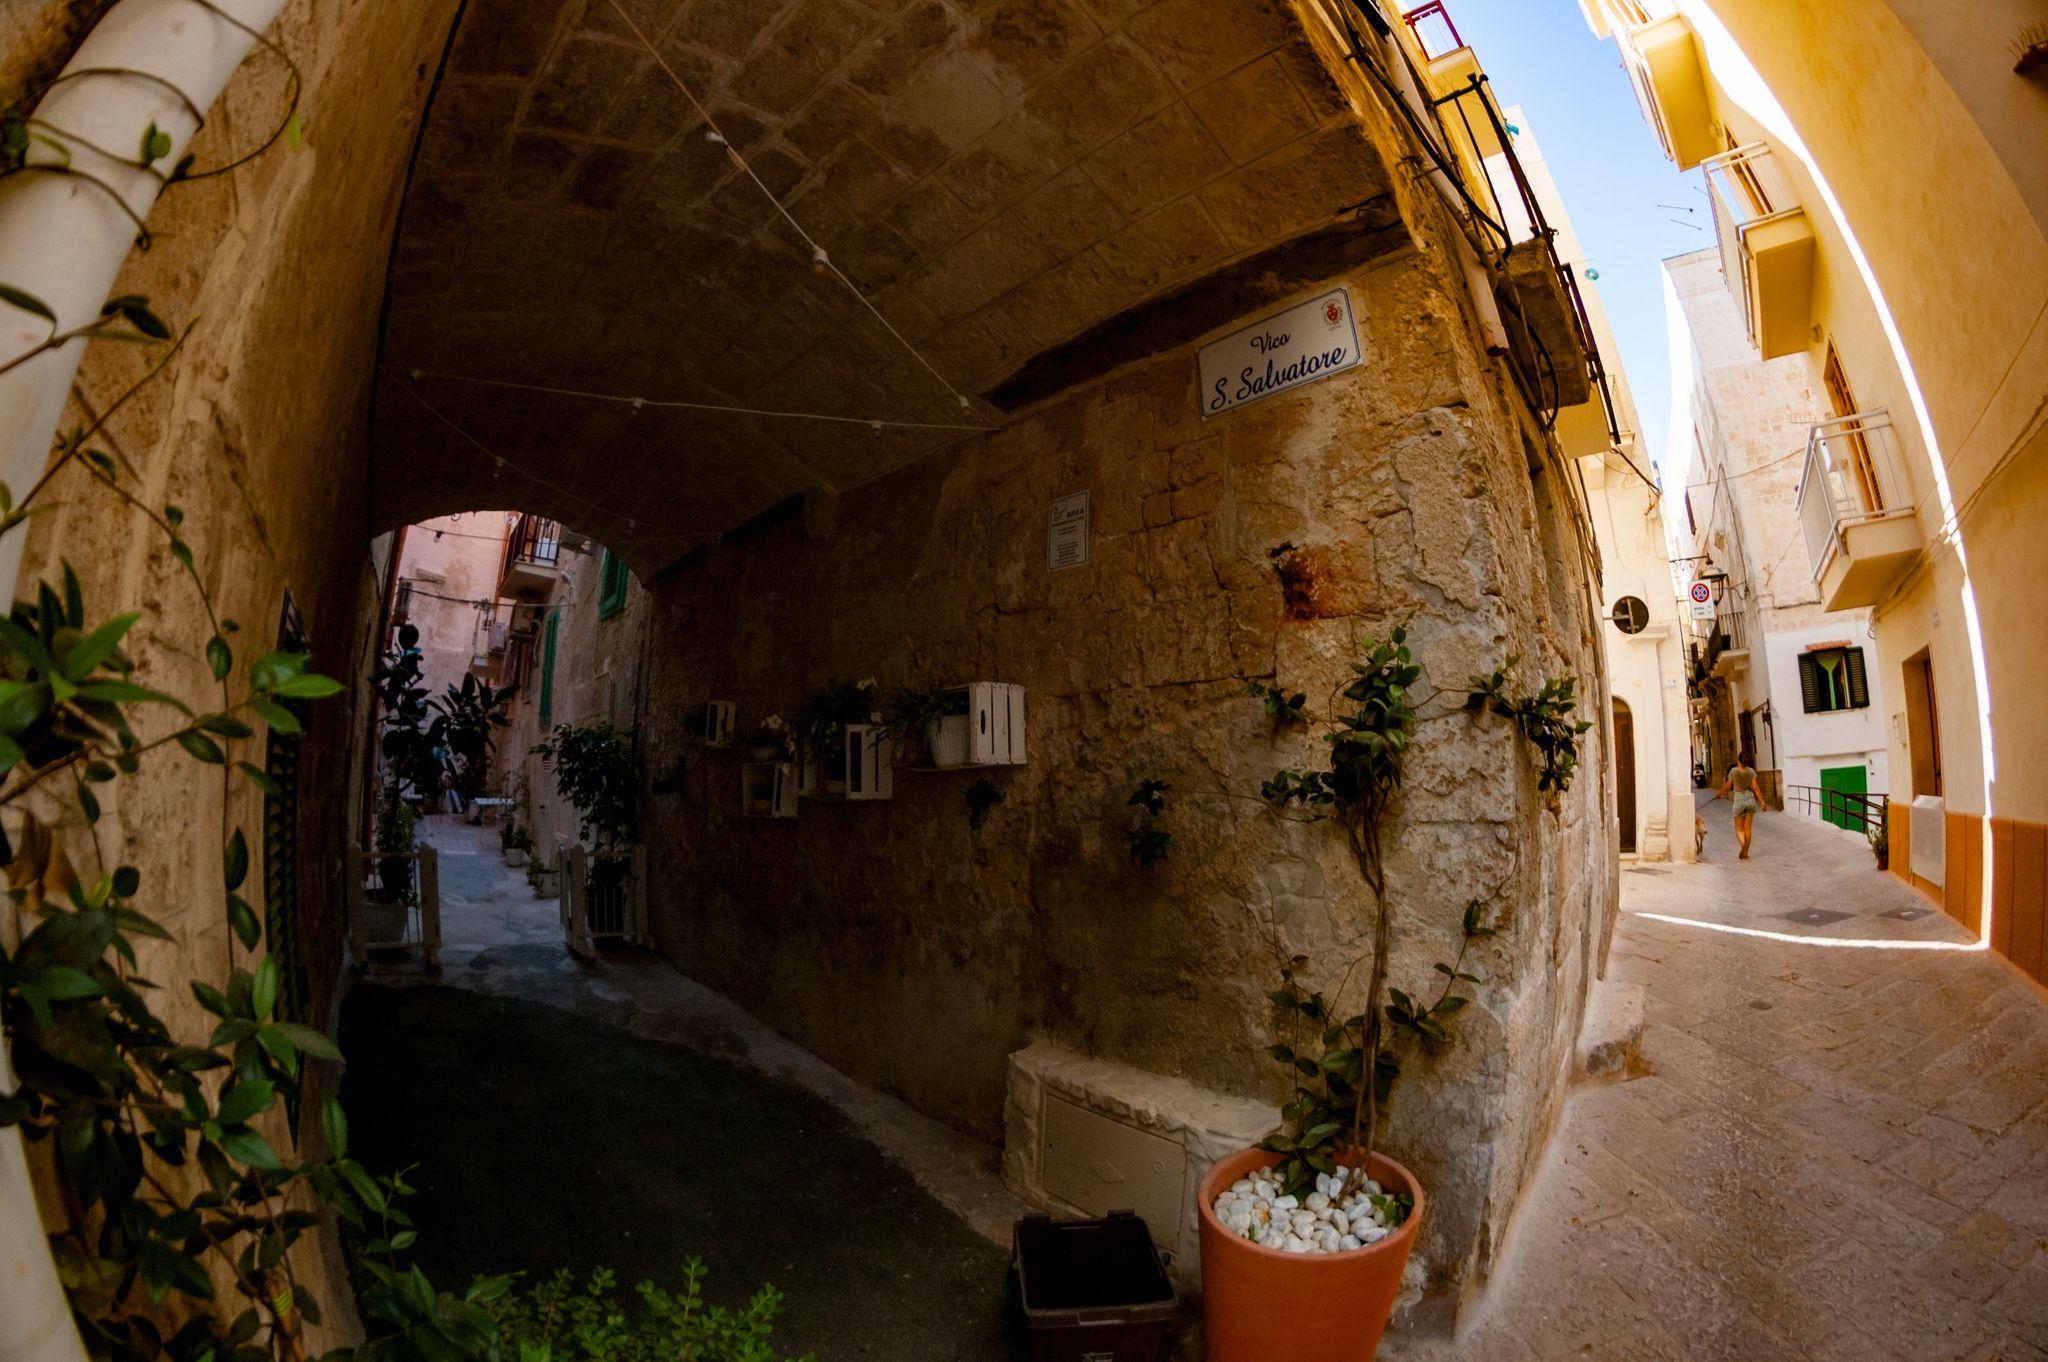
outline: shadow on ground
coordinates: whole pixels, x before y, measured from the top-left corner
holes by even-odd
[[[710,1269],[708,1293],[718,1303],[736,1304],[766,1281],[787,1297],[775,1343],[791,1356],[814,1350],[822,1362],[865,1357],[920,1362],[995,1362],[1022,1355],[1004,1329],[1004,1253],[948,1212],[826,1104],[808,1093],[725,1060],[637,1037],[550,1007],[439,987],[360,987],[345,1002],[342,1040],[351,1060],[345,1087],[355,1153],[372,1168],[413,1167],[420,1264],[438,1283],[457,1289],[477,1273],[613,1267],[627,1285],[649,1276],[673,1284],[684,1258],[700,1255]]]

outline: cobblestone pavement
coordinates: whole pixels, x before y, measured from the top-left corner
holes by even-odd
[[[1523,1362],[1567,1358],[2043,1362],[2048,1348],[2048,1002],[1912,889],[1876,870],[1860,838],[1790,814],[1760,816],[1753,860],[1738,862],[1726,803],[1701,805],[1712,831],[1701,864],[1630,867],[1608,978],[1648,986],[1641,1075],[1579,1090],[1571,1099],[1475,1314],[1454,1344],[1388,1343],[1388,1359]]]

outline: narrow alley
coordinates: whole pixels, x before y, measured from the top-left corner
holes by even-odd
[[[1796,815],[1765,815],[1752,861],[1737,862],[1725,804],[1700,800],[1708,838],[1698,864],[1630,866],[1605,991],[1642,992],[1640,1048],[1625,1074],[1577,1087],[1467,1329],[1453,1341],[1388,1342],[1391,1362],[1540,1362],[1577,1357],[1855,1362],[2039,1362],[2048,1347],[2048,1002],[1912,889],[1875,870],[1861,837]],[[1001,1185],[996,1152],[838,1074],[645,953],[621,948],[581,965],[564,948],[554,906],[484,850],[491,833],[442,815],[427,833],[443,857],[444,977],[427,987],[399,975],[351,996],[345,1037],[362,1048],[351,1103],[386,1161],[420,1165],[420,1218],[436,1260],[491,1270],[616,1262],[624,1272],[661,1275],[664,1253],[703,1252],[727,1284],[771,1280],[790,1294],[790,1343],[832,1356],[973,1360],[1007,1355],[1000,1324],[1003,1253],[1019,1206]],[[786,1177],[802,1190],[788,1217],[720,1219],[715,1210],[734,1181]],[[729,1155],[796,1121],[805,1160],[786,1171]],[[629,1108],[606,1101],[621,1065],[641,1095]],[[909,1180],[919,1188],[910,1224],[889,1213]],[[488,1194],[509,1183],[542,1189],[515,1207]],[[425,1101],[434,1120],[396,1123],[382,1114]],[[775,1080],[763,1089],[733,1081],[745,1069]],[[565,1144],[587,1151],[565,1168],[552,1155]],[[508,1123],[523,1132],[517,1145],[489,1135]]]
[[[1509,1235],[1504,1268],[1487,1283],[1479,1318],[1454,1345],[1400,1351],[1401,1358],[1513,1362],[1592,1356],[1622,1359],[1812,1359],[1816,1362],[2037,1362],[2048,1355],[2048,1000],[1920,895],[1875,868],[1861,836],[1793,815],[1760,817],[1753,860],[1737,861],[1727,804],[1700,799],[1709,835],[1699,864],[1629,867],[1606,987],[1643,986],[1641,1059],[1628,1079],[1578,1089]]]
[[[2048,0],[0,0],[0,1171],[0,1362],[2048,1362],[2048,618],[2038,594],[2048,480]]]

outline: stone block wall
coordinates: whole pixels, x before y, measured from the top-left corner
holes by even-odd
[[[371,567],[365,450],[380,308],[399,192],[429,79],[454,3],[336,7],[303,0],[287,6],[272,34],[297,56],[305,77],[306,140],[297,153],[280,146],[229,175],[172,188],[152,214],[153,249],[130,255],[115,292],[144,294],[173,329],[199,323],[168,368],[123,409],[96,444],[119,454],[122,487],[146,507],[181,506],[184,536],[220,615],[241,623],[235,643],[245,661],[276,645],[287,595],[306,626],[317,669],[350,680],[367,675],[381,585]],[[246,830],[254,858],[247,894],[264,916],[263,798],[168,749],[147,757],[140,776],[117,787],[96,832],[106,865],[135,864],[144,878],[137,904],[176,935],[175,943],[142,945],[142,971],[167,985],[155,1004],[176,1032],[204,1037],[212,1027],[181,982],[195,976],[221,985],[231,964],[249,964],[225,926],[219,848],[230,823]],[[35,520],[19,583],[24,596],[72,563],[95,621],[130,609],[145,613],[125,646],[138,665],[137,681],[203,705],[220,694],[203,658],[210,625],[194,585],[141,514],[73,466],[50,484],[54,513]],[[307,1021],[325,1026],[342,964],[342,850],[355,829],[367,713],[361,691],[317,704],[301,754],[297,930],[308,982]],[[203,169],[257,146],[283,116],[284,71],[274,58],[254,57],[237,73],[193,148]],[[42,34],[34,51],[9,52],[8,77],[61,67],[87,5],[19,3],[0,8],[11,34]],[[69,422],[106,408],[158,357],[129,345],[100,345],[86,356]],[[344,1337],[353,1312],[333,1281],[317,1286],[330,1325],[310,1341],[321,1350]],[[312,1245],[300,1251],[299,1270],[317,1283],[331,1266]],[[231,743],[230,759],[264,763],[264,738]],[[137,722],[144,742],[171,728],[168,712]],[[82,827],[72,827],[74,856],[93,865]]]
[[[1388,850],[1398,985],[1419,991],[1454,950],[1463,902],[1478,897],[1502,930],[1479,963],[1487,979],[1455,1051],[1416,1070],[1396,1099],[1390,1146],[1428,1181],[1435,1206],[1417,1274],[1438,1308],[1489,1254],[1550,1118],[1613,905],[1599,780],[1585,779],[1551,809],[1537,796],[1529,752],[1500,725],[1477,725],[1459,707],[1467,677],[1519,652],[1527,678],[1568,671],[1586,680],[1588,714],[1603,702],[1572,491],[1496,386],[1433,251],[1408,251],[1347,276],[1367,361],[1358,369],[1205,423],[1198,414],[1192,347],[1165,354],[1045,402],[1002,429],[840,496],[831,512],[767,523],[652,580],[646,715],[650,770],[679,763],[687,778],[649,810],[656,939],[669,958],[851,1073],[991,1139],[1002,1133],[1006,1055],[1037,1037],[1234,1096],[1274,1097],[1280,1076],[1266,1055],[1275,952],[1305,951],[1330,984],[1369,939],[1369,905],[1356,868],[1334,828],[1277,819],[1257,798],[1261,778],[1318,760],[1320,744],[1273,728],[1244,690],[1247,678],[1277,679],[1325,713],[1359,640],[1408,617],[1425,682],[1449,693],[1428,706]],[[833,677],[931,685],[998,679],[1028,687],[1029,764],[987,773],[1003,799],[975,830],[964,800],[974,774],[899,772],[887,803],[805,802],[795,823],[741,819],[735,758],[686,745],[679,715],[704,698],[736,700],[742,729]],[[1146,777],[1166,780],[1170,858],[1137,868],[1125,848],[1129,794]],[[1048,503],[1085,489],[1092,496],[1092,563],[1047,571]]]

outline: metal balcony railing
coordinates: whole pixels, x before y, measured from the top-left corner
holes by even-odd
[[[1764,225],[1802,212],[1793,185],[1766,143],[1753,142],[1706,159],[1702,164],[1708,183],[1717,241],[1725,277],[1741,307],[1751,342],[1759,340],[1752,275],[1754,258],[1746,243],[1749,234]]]
[[[1428,0],[1428,2],[1404,11],[1401,16],[1424,54],[1432,61],[1465,46],[1441,0]]]
[[[1798,512],[1814,578],[1818,582],[1831,558],[1839,550],[1843,531],[1857,524],[1914,513],[1909,487],[1903,476],[1895,437],[1887,410],[1880,408],[1815,423],[1810,429],[1805,464],[1797,495]]]
[[[501,580],[517,564],[530,564],[551,568],[557,566],[561,546],[562,532],[558,521],[523,513],[508,539],[501,569]]]
[[[1713,622],[1713,632],[1717,637],[1718,647],[1712,650],[1717,654],[1728,652],[1748,652],[1750,645],[1746,611],[1736,610],[1718,612]]]

